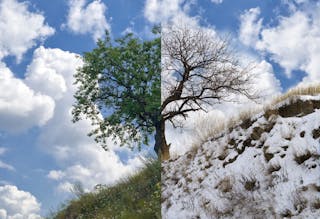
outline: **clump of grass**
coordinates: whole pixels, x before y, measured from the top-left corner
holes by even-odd
[[[299,164],[301,164],[305,161],[312,157],[312,153],[310,151],[306,151],[305,153],[300,155],[296,154],[294,156],[294,160]]]
[[[246,190],[249,191],[254,191],[260,188],[259,182],[258,182],[256,178],[253,175],[248,177],[243,176],[241,180],[241,182]]]
[[[149,160],[145,162],[146,167],[136,174],[130,177],[124,179],[112,187],[101,186],[96,192],[83,194],[78,199],[72,200],[58,212],[48,218],[58,219],[73,218],[115,218],[124,219],[128,218],[135,219],[161,218],[161,163],[157,160]]]
[[[284,94],[280,95],[276,97],[272,100],[270,105],[275,105],[287,99],[291,98],[295,96],[304,95],[309,95],[314,96],[320,94],[320,84],[312,84],[314,85],[305,86],[307,87],[300,86],[290,89],[289,91]]]

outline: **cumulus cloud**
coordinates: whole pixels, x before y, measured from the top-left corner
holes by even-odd
[[[262,29],[261,36],[262,39],[257,43],[257,48],[261,50],[266,51],[272,54],[272,59],[277,62],[283,67],[284,67],[288,76],[290,76],[292,70],[301,68],[306,67],[305,65],[309,58],[309,46],[313,47],[316,41],[309,41],[312,36],[308,34],[313,28],[309,22],[309,18],[303,12],[297,12],[289,17],[284,17],[280,19],[279,25],[275,27],[267,28]]]
[[[135,172],[137,168],[141,167],[142,164],[138,157],[129,160],[129,163],[125,163],[121,161],[118,155],[111,151],[106,152],[101,149],[96,145],[92,144],[86,145],[77,145],[75,152],[74,156],[70,158],[73,162],[67,162],[72,164],[63,170],[52,170],[48,175],[49,178],[59,181],[58,190],[64,193],[66,192],[70,192],[70,185],[80,181],[86,190],[91,190],[95,185],[100,184],[107,184],[109,185],[115,182],[121,178]],[[78,156],[79,162],[74,162],[77,160],[73,157]],[[89,157],[85,158],[85,155]]]
[[[0,218],[17,219],[39,219],[41,218],[39,214],[41,205],[33,195],[27,192],[20,190],[15,186],[11,185],[6,185],[4,186],[0,186]]]
[[[91,34],[94,40],[96,40],[104,36],[105,30],[111,30],[110,26],[105,17],[105,12],[107,8],[105,4],[99,0],[95,0],[88,4],[86,4],[87,0],[69,0],[69,11],[66,24],[61,25],[63,28],[67,28],[71,31],[76,34]]]
[[[187,25],[191,28],[199,25],[199,16],[193,16],[193,17],[189,15],[190,9],[194,2],[193,0],[186,0],[188,1],[182,0],[146,0],[144,11],[144,16],[152,23],[157,23],[161,22],[162,26],[168,23],[179,25],[183,24]]]
[[[253,83],[254,89],[261,98],[265,100],[269,100],[273,97],[280,94],[281,92],[281,86],[280,82],[275,76],[272,65],[263,59],[261,62],[255,64],[255,68],[252,70],[256,77],[253,79]]]
[[[42,41],[46,38],[54,33],[54,29],[49,26],[45,24],[45,20],[44,16],[40,13],[36,13],[28,11],[28,4],[25,2],[21,2],[14,0],[2,0],[0,4],[0,59],[6,56],[11,55],[16,56],[17,60],[20,61],[24,53],[29,49],[36,45],[37,41]]]
[[[181,5],[184,1],[185,0],[147,0],[145,4],[145,8],[144,13],[145,17],[151,22],[157,22],[161,21],[168,20],[177,14],[180,14],[182,10]]]
[[[53,115],[54,109],[54,103],[53,99],[48,96],[38,93],[33,90],[25,84],[23,80],[16,78],[10,70],[4,65],[6,64],[0,62],[0,130],[12,132],[19,132],[27,129],[34,126],[41,126],[45,124]]]
[[[60,165],[60,169],[53,170],[48,173],[47,177],[57,182],[59,191],[70,192],[70,186],[74,183],[81,182],[85,189],[91,189],[97,184],[103,183],[108,184],[113,183],[124,175],[131,173],[139,167],[140,167],[142,162],[136,157],[132,155],[126,162],[120,160],[119,155],[114,151],[120,151],[123,153],[133,154],[130,150],[116,146],[110,141],[110,151],[106,152],[100,146],[95,143],[93,139],[88,137],[87,134],[92,128],[90,121],[84,120],[77,123],[71,123],[72,117],[71,113],[74,100],[73,96],[76,89],[73,76],[76,72],[76,69],[82,65],[82,60],[77,58],[77,54],[72,53],[58,49],[50,49],[41,47],[34,51],[33,62],[28,66],[25,82],[34,90],[49,96],[55,99],[55,112],[52,118],[46,125],[42,127],[38,141],[41,147],[55,158]]]
[[[258,19],[258,18],[260,14],[260,8],[256,7],[258,8],[252,8],[248,10],[247,10],[241,15],[240,16],[240,25],[239,38],[242,43],[246,45],[249,45],[254,46],[258,40],[259,39],[259,35],[262,25],[262,19]]]
[[[49,96],[57,100],[61,99],[66,92],[68,92],[68,87],[70,88],[73,81],[73,75],[76,69],[80,66],[82,62],[80,58],[76,58],[77,54],[64,51],[57,49],[46,49],[42,46],[34,51],[33,58],[31,64],[27,68],[25,82],[36,91]]]
[[[277,63],[284,68],[287,77],[291,77],[293,71],[298,70],[306,72],[306,75],[303,79],[303,83],[320,81],[320,67],[318,63],[320,59],[320,24],[319,20],[320,16],[320,4],[307,1],[298,1],[296,2],[305,6],[300,8],[297,7],[290,11],[289,15],[276,17],[278,18],[276,26],[262,26],[257,9],[251,9],[243,14],[240,19],[242,21],[240,31],[240,38],[244,44],[249,45],[256,49],[264,55],[269,55],[273,61]],[[248,24],[253,28],[245,28]]]

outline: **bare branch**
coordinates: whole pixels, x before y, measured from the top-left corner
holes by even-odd
[[[228,41],[225,39],[221,39],[209,32],[203,29],[189,29],[186,27],[169,26],[163,28],[162,41],[162,68],[163,74],[168,74],[162,78],[163,89],[167,89],[167,94],[163,97],[160,109],[164,120],[168,120],[174,124],[173,119],[180,116],[186,118],[188,112],[203,110],[205,112],[205,105],[215,103],[227,99],[232,94],[241,94],[251,99],[255,98],[251,91],[252,71],[252,65],[245,68],[241,67],[238,61],[228,47]]]

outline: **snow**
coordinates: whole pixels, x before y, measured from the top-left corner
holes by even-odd
[[[174,160],[163,162],[162,189],[162,217],[166,219],[185,218],[245,218],[282,218],[292,216],[292,218],[320,218],[320,147],[319,138],[313,139],[313,130],[320,128],[320,110],[316,109],[313,113],[299,117],[291,117],[283,118],[279,115],[266,120],[261,113],[253,117],[255,121],[248,129],[244,129],[239,126],[217,137],[210,140],[193,151],[187,153]],[[271,129],[263,132],[258,140],[252,140],[248,146],[245,142],[252,134],[256,126],[263,129],[274,122]],[[302,96],[300,100],[320,100],[320,96],[315,97],[309,96]],[[293,102],[284,101],[276,105],[279,107]],[[230,143],[232,138],[236,143]]]

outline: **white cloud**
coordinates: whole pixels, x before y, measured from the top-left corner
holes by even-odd
[[[79,161],[75,162],[75,157],[70,158],[74,164],[66,168],[62,171],[54,171],[59,172],[59,176],[54,180],[59,180],[59,184],[58,189],[62,192],[70,192],[70,186],[74,183],[79,182],[83,185],[86,190],[92,190],[94,186],[101,183],[104,184],[110,184],[114,183],[121,178],[130,174],[134,173],[136,169],[142,165],[141,161],[137,158],[131,159],[128,164],[123,163],[115,153],[111,151],[110,152],[106,152],[101,149],[96,145],[93,144],[78,146],[75,151],[75,155],[79,156]],[[83,157],[87,154],[88,158]],[[53,174],[51,170],[51,178]]]
[[[52,172],[51,170],[47,176],[49,178],[54,180],[58,180],[64,177],[65,176],[64,172],[60,171],[52,170]]]
[[[1,168],[13,171],[14,170],[16,169],[12,166],[0,160],[0,168]]]
[[[211,0],[211,2],[216,4],[220,4],[224,1],[222,0]]]
[[[183,0],[146,0],[144,13],[146,18],[151,22],[158,22],[171,19],[174,16],[178,16],[176,15],[181,14],[182,10],[181,4],[185,1]]]
[[[284,68],[287,77],[291,77],[292,71],[297,70],[306,72],[306,75],[303,79],[303,83],[306,83],[320,81],[320,66],[318,62],[320,59],[320,24],[319,20],[320,16],[320,4],[307,1],[297,1],[297,3],[305,5],[302,7],[296,7],[290,11],[289,16],[281,16],[277,17],[277,26],[261,26],[261,19],[258,19],[259,13],[253,13],[255,9],[251,9],[242,15],[248,17],[240,17],[244,28],[246,23],[256,28],[246,28],[240,29],[240,39],[247,45],[251,46],[259,51],[264,55],[270,55],[272,60]],[[257,40],[257,35],[260,38]],[[248,31],[242,31],[246,29]]]
[[[80,66],[82,62],[80,58],[76,58],[77,54],[64,51],[57,49],[46,49],[42,46],[35,50],[33,55],[33,59],[30,65],[28,66],[26,75],[25,82],[36,91],[40,92],[46,95],[50,96],[56,100],[61,99],[68,90],[73,82],[73,75],[76,69]]]
[[[39,214],[41,205],[32,194],[18,189],[16,186],[8,185],[0,186],[0,218],[7,219],[39,219],[41,218]]]
[[[46,125],[42,127],[38,141],[42,148],[54,157],[60,165],[60,169],[50,171],[47,176],[49,178],[57,181],[59,190],[65,192],[70,192],[70,185],[76,182],[81,182],[86,189],[91,189],[97,184],[103,183],[108,184],[113,183],[124,175],[131,173],[141,165],[141,161],[133,155],[127,162],[121,161],[119,157],[114,151],[119,151],[130,154],[134,153],[128,149],[116,147],[110,140],[109,147],[110,151],[106,152],[100,146],[95,143],[93,139],[88,137],[87,134],[92,128],[91,124],[88,120],[84,120],[77,123],[71,123],[72,117],[71,113],[72,107],[75,101],[73,96],[76,89],[73,76],[76,72],[76,69],[82,65],[82,60],[76,57],[76,54],[57,49],[49,49],[41,47],[34,51],[33,61],[28,67],[26,79],[26,83],[34,90],[50,96],[54,98],[56,104],[54,116]],[[51,80],[47,78],[59,78],[62,80]]]
[[[105,30],[110,30],[111,29],[109,24],[106,20],[105,16],[105,12],[107,8],[105,4],[99,0],[95,0],[90,3],[86,5],[87,0],[69,0],[69,11],[67,19],[67,23],[62,25],[63,28],[68,27],[74,34],[91,34],[94,40],[96,40],[104,36]]]
[[[192,0],[146,0],[145,5],[144,12],[144,16],[152,23],[157,23],[161,22],[162,26],[168,23],[172,23],[178,25],[184,24],[189,26],[190,28],[195,27],[199,25],[199,17],[197,16],[192,17],[189,14],[192,5],[196,2]]]
[[[257,44],[257,48],[264,51],[271,53],[274,61],[278,62],[281,66],[285,68],[287,76],[290,76],[292,70],[296,69],[303,68],[308,60],[309,53],[308,48],[311,42],[309,41],[311,36],[309,34],[312,29],[312,24],[310,27],[309,18],[304,13],[300,12],[295,12],[292,16],[288,17],[284,17],[280,19],[279,25],[275,27],[267,28],[262,29],[261,34],[261,40]],[[312,48],[314,44],[313,40],[312,44]]]
[[[52,117],[54,109],[54,101],[50,97],[36,92],[26,85],[23,80],[14,77],[13,73],[4,65],[6,64],[0,62],[0,130],[12,132],[17,132],[25,130],[33,126],[42,126]]]
[[[15,0],[2,0],[0,4],[0,59],[6,56],[11,55],[16,56],[17,60],[20,61],[24,53],[29,49],[36,45],[36,42],[40,40],[41,41],[54,33],[54,29],[44,23],[45,18],[42,14],[38,13],[30,12],[28,9],[28,4],[25,2],[19,2]]]
[[[249,45],[254,46],[258,40],[259,38],[259,34],[261,29],[262,23],[262,19],[257,20],[260,14],[260,8],[252,8],[248,10],[247,10],[242,14],[240,16],[240,25],[239,38],[242,43],[246,45]]]
[[[260,97],[264,99],[265,100],[269,100],[273,97],[280,94],[281,92],[281,86],[280,82],[275,76],[272,65],[264,60],[259,63],[256,63],[253,72],[255,74],[255,78],[253,80],[254,89]]]

